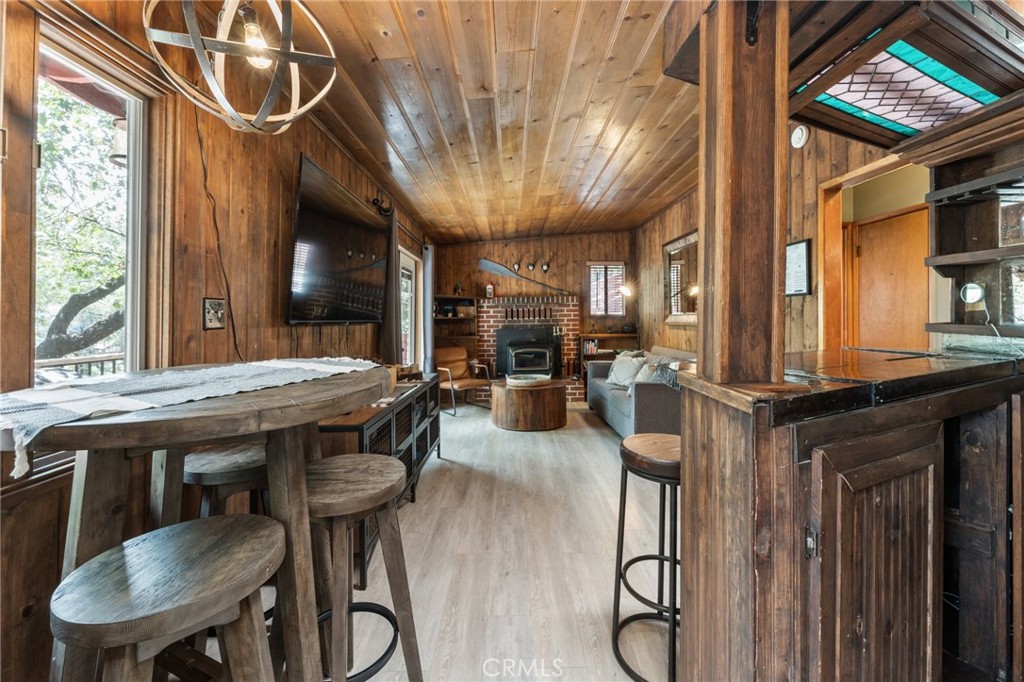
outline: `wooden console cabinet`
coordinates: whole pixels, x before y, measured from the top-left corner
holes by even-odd
[[[440,420],[439,381],[436,373],[422,380],[399,383],[386,400],[320,422],[321,450],[324,457],[355,453],[369,453],[393,456],[405,463],[407,474],[406,488],[402,495],[408,494],[411,502],[416,501],[416,489],[420,472],[431,453],[440,450]],[[377,543],[377,531],[372,522],[365,519],[357,530],[354,545],[358,576],[355,588],[365,589],[368,562]]]
[[[680,680],[855,680],[1022,679],[1024,675],[1024,556],[1020,510],[1024,504],[1020,400],[1024,387],[1017,360],[940,357],[860,351],[833,351],[788,355],[786,385],[714,385],[682,372],[684,425],[680,507],[682,559]]]

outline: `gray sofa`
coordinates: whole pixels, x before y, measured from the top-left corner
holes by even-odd
[[[662,383],[637,382],[633,384],[633,395],[627,395],[627,388],[606,383],[612,361],[590,361],[587,366],[587,394],[589,407],[624,438],[635,433],[680,433],[681,394],[677,389]],[[654,346],[649,354],[676,360],[696,360],[696,355],[692,352]]]

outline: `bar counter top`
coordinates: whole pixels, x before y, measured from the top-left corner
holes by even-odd
[[[751,412],[757,403],[768,403],[770,411],[770,425],[775,426],[875,406],[964,386],[972,383],[1018,376],[1022,359],[990,354],[948,353],[937,354],[924,352],[859,349],[838,350],[801,352],[786,354],[785,384],[711,384],[697,377],[693,364],[679,371],[680,384],[698,392],[713,396],[742,410]]]

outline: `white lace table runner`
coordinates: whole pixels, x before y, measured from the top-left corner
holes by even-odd
[[[378,367],[374,362],[342,358],[281,359],[186,370],[171,368],[158,373],[80,380],[0,394],[0,449],[16,451],[16,458],[12,476],[17,479],[29,471],[27,444],[47,427],[82,419],[179,404],[209,398],[292,384],[319,378]]]

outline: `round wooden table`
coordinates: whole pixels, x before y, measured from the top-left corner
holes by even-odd
[[[566,382],[557,380],[542,386],[510,387],[503,381],[492,382],[491,393],[492,410],[491,417],[493,423],[500,428],[521,431],[539,431],[556,429],[565,426],[567,421],[566,404]]]
[[[29,445],[30,452],[77,450],[62,576],[66,577],[79,565],[122,541],[128,494],[130,457],[153,454],[150,515],[156,527],[178,522],[184,459],[188,446],[254,438],[265,443],[272,515],[284,525],[289,548],[278,574],[278,590],[289,679],[317,682],[322,679],[314,589],[313,558],[306,493],[305,462],[320,458],[318,420],[348,412],[386,395],[390,380],[386,368],[377,368],[192,402],[70,422],[46,428]],[[50,679],[73,681],[92,678],[98,651],[63,646],[55,641]],[[181,374],[202,367],[172,367]],[[167,370],[148,370],[139,375]]]

